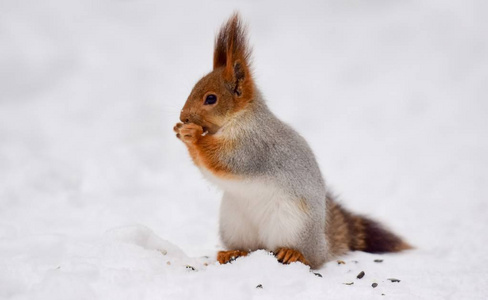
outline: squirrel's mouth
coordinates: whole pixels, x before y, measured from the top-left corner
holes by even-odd
[[[204,120],[201,125],[203,129],[203,132],[206,132],[206,134],[214,134],[221,128],[218,125],[205,120]]]
[[[220,126],[210,121],[206,120],[202,118],[195,118],[191,119],[187,119],[185,123],[194,123],[194,124],[202,126],[203,132],[206,134],[215,134],[220,128]]]
[[[212,135],[216,133],[217,133],[220,128],[221,127],[214,126],[216,127],[212,127],[202,126],[204,134],[207,134]]]

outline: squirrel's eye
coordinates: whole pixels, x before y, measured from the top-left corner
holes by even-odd
[[[217,100],[217,96],[213,94],[210,94],[206,96],[205,100],[204,105],[210,105],[215,104]]]

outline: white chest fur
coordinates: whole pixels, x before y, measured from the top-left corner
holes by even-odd
[[[264,178],[247,180],[228,179],[222,179],[215,176],[206,170],[201,170],[205,177],[224,190],[220,213],[220,231],[222,240],[229,249],[251,250],[264,249],[274,251],[282,246],[291,248],[298,243],[308,217],[306,213],[299,206],[299,199],[295,199],[271,181]]]

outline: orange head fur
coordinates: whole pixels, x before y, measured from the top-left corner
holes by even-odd
[[[238,14],[234,14],[222,27],[216,39],[215,43],[213,69],[210,73],[205,76],[195,85],[184,106],[180,116],[180,120],[185,123],[194,123],[201,126],[211,134],[216,132],[237,112],[245,108],[252,100],[254,96],[254,84],[251,76],[250,65],[250,50],[247,45],[246,33],[240,20]]]

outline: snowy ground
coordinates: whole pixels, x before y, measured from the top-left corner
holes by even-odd
[[[184,3],[156,1],[0,1],[0,299],[474,299],[488,299],[488,184],[488,34],[486,1],[380,1],[325,1],[292,3],[263,1],[227,1]],[[211,68],[213,34],[234,9],[239,9],[249,25],[257,80],[273,111],[300,132],[312,146],[328,182],[349,209],[379,218],[417,247],[415,251],[394,255],[353,253],[343,258],[346,264],[329,263],[313,275],[303,264],[281,265],[269,254],[260,251],[229,265],[217,265],[214,256],[220,247],[217,232],[219,192],[204,181],[171,129],[193,84]],[[364,279],[355,279],[359,271],[365,271]],[[400,283],[391,283],[387,278],[400,278]]]

